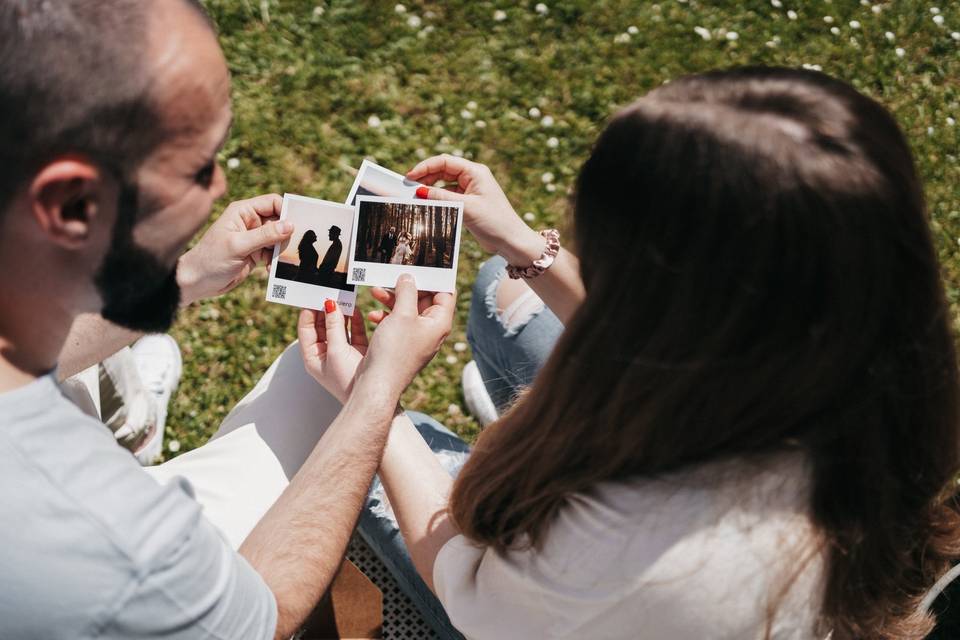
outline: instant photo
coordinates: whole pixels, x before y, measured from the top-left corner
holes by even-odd
[[[410,180],[404,176],[364,159],[349,193],[346,203],[350,205],[355,205],[357,196],[375,196],[399,198],[414,198],[415,193],[420,184]]]
[[[373,286],[394,287],[400,274],[407,273],[413,275],[420,290],[451,292],[455,289],[463,206],[461,202],[362,196],[356,198],[354,227],[348,283]]]
[[[289,241],[275,245],[268,284],[266,300],[298,307],[322,310],[326,299],[334,299],[345,315],[352,315],[356,299],[355,287],[347,282],[347,265],[349,261],[349,249],[354,219],[354,208],[346,205],[286,193],[283,200],[280,218],[294,224],[294,232]]]

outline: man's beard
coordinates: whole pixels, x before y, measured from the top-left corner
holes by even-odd
[[[96,275],[94,281],[103,301],[102,316],[109,321],[132,330],[153,333],[166,332],[174,322],[180,302],[180,289],[176,279],[176,268],[165,267],[160,260],[134,243],[133,229],[137,214],[138,196],[136,186],[123,184],[117,206],[117,220],[113,230],[111,245]]]

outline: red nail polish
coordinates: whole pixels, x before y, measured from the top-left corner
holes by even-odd
[[[324,304],[324,308],[326,313],[333,313],[337,308],[336,303],[331,299],[327,299]]]
[[[428,199],[430,191],[428,187],[424,186],[419,186],[416,191],[416,196],[419,198]]]

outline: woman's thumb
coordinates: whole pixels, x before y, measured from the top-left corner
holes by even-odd
[[[346,345],[347,341],[345,332],[343,315],[335,301],[331,299],[327,299],[324,304],[326,339],[328,347],[338,347]]]
[[[436,200],[453,201],[463,201],[465,195],[446,189],[435,187],[419,186],[415,193],[416,197],[422,199]]]

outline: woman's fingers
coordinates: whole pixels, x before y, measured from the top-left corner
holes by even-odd
[[[299,344],[302,356],[305,361],[324,356],[326,352],[325,330],[318,330],[324,321],[317,311],[306,309],[301,311],[298,321],[297,330]]]
[[[363,316],[356,308],[352,317],[351,318],[351,344],[355,347],[364,347],[368,346],[368,338],[364,321]]]
[[[329,348],[340,348],[348,345],[348,340],[343,315],[334,301],[329,299],[325,301],[325,319],[326,341]]]

